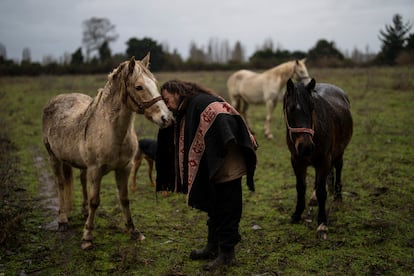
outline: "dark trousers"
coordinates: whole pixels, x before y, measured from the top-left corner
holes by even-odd
[[[234,247],[241,239],[239,231],[239,224],[242,213],[242,197],[241,178],[223,183],[214,184],[214,195],[208,213],[209,218],[207,222],[208,228],[208,242],[218,244],[220,249],[223,251],[227,251]]]

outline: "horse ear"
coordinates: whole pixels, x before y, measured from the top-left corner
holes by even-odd
[[[149,65],[150,56],[150,52],[148,52],[146,56],[141,60],[142,63],[147,69]]]
[[[132,56],[129,63],[128,70],[129,68],[129,73],[132,73],[135,67],[135,56]]]
[[[287,84],[287,93],[289,93],[294,90],[294,84],[292,80],[290,79],[288,79]]]
[[[303,63],[306,63],[306,60],[308,59],[304,58],[301,60]]]
[[[312,78],[310,82],[306,85],[306,89],[310,92],[312,92],[314,90],[316,83],[314,78]]]

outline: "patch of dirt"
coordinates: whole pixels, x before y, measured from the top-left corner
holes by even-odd
[[[57,230],[58,222],[58,216],[57,216],[59,209],[57,192],[55,186],[53,177],[48,169],[49,161],[43,157],[38,148],[31,149],[34,165],[37,168],[39,181],[38,193],[40,200],[40,205],[46,212],[50,213],[50,218],[52,218],[52,221],[47,222],[42,226],[46,230]]]

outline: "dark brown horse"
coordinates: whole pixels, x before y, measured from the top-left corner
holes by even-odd
[[[316,84],[313,78],[306,86],[302,83],[294,83],[289,79],[287,83],[287,91],[284,97],[284,109],[287,132],[286,137],[288,147],[291,153],[291,162],[296,178],[297,201],[295,211],[292,216],[292,222],[299,222],[305,207],[306,178],[307,166],[315,167],[315,194],[309,205],[318,202],[318,226],[317,231],[318,237],[326,239],[328,230],[325,204],[327,196],[326,187],[327,176],[335,169],[334,200],[342,201],[341,188],[342,190],[341,177],[344,151],[351,139],[353,130],[353,122],[350,110],[350,103],[343,90],[331,84]]]

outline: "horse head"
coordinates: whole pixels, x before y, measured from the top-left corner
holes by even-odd
[[[123,67],[125,72],[122,77],[125,84],[125,89],[123,97],[128,108],[139,114],[143,114],[148,119],[161,127],[169,126],[172,120],[172,115],[162,99],[157,87],[157,81],[149,69],[150,52],[140,61],[132,57],[129,61],[125,62]]]
[[[306,84],[311,80],[310,76],[309,76],[307,68],[305,64],[306,60],[306,58],[299,60],[295,60],[294,71],[293,76],[292,76],[296,81],[300,81]]]
[[[315,80],[313,79],[306,85],[300,82],[294,84],[290,78],[287,83],[287,91],[284,97],[283,107],[287,129],[287,134],[288,144],[293,145],[297,156],[309,156],[313,151],[315,146],[313,141],[314,131],[314,108],[311,94],[315,87]]]

